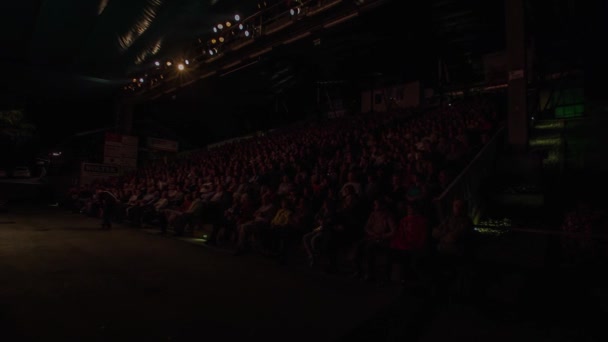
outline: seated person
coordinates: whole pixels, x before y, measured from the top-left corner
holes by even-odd
[[[388,251],[390,239],[396,230],[396,223],[393,214],[389,211],[385,202],[379,198],[374,201],[374,208],[367,221],[365,228],[365,236],[357,245],[355,253],[355,264],[357,271],[356,276],[362,276],[367,280],[374,280],[376,276],[375,272],[376,268],[376,257],[378,253],[383,253]]]
[[[260,230],[269,225],[277,210],[277,208],[271,200],[271,196],[267,194],[262,197],[261,206],[254,212],[253,219],[239,225],[237,229],[237,249],[235,253],[236,255],[242,254],[252,245]]]
[[[473,232],[473,223],[466,211],[464,199],[455,199],[452,203],[452,213],[446,220],[433,230],[433,236],[437,241],[437,250],[439,254],[455,257],[459,257],[464,256],[466,247]]]
[[[242,196],[233,196],[232,206],[224,211],[223,218],[218,224],[213,226],[213,230],[211,235],[208,240],[208,244],[214,245],[223,242],[233,242],[236,238],[237,229],[240,225],[253,219],[254,209],[253,204],[248,194],[243,194]]]
[[[318,255],[320,254],[322,248],[321,243],[325,235],[326,236],[336,222],[336,211],[334,202],[330,199],[325,199],[321,208],[316,214],[314,219],[315,227],[303,236],[302,241],[305,250],[307,254],[310,266],[312,267],[316,264]]]
[[[422,215],[418,205],[411,203],[407,205],[407,215],[402,218],[396,231],[391,238],[386,277],[387,282],[391,280],[392,276],[393,265],[396,263],[400,265],[400,278],[403,283],[412,272],[414,277],[418,277],[420,262],[428,251],[428,240],[429,230],[428,219]]]
[[[263,228],[264,245],[270,250],[268,252],[272,251],[281,253],[283,242],[290,228],[291,218],[293,212],[289,207],[289,201],[286,197],[281,200],[281,206],[272,219],[269,226]]]
[[[199,219],[202,214],[202,207],[203,209],[202,200],[197,197],[192,200],[190,205],[186,211],[176,216],[173,221],[173,226],[175,230],[175,234],[179,236],[183,235],[186,227],[190,225],[194,224],[195,220]]]
[[[192,203],[193,198],[191,193],[186,193],[184,199],[179,207],[175,208],[166,208],[162,210],[162,214],[159,218],[161,230],[161,233],[165,233],[168,226],[173,226],[176,218],[180,216],[187,211]]]

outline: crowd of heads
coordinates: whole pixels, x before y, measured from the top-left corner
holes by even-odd
[[[268,134],[189,154],[187,157],[154,162],[129,175],[72,189],[73,195],[102,188],[111,191],[122,202],[128,202],[132,197],[167,198],[171,205],[178,206],[187,197],[195,198],[209,196],[218,192],[229,192],[232,207],[250,207],[254,210],[268,202],[299,210],[310,220],[302,219],[302,230],[313,229],[315,216],[322,215],[322,211],[339,212],[341,220],[350,222],[356,227],[362,226],[375,204],[387,207],[397,218],[406,215],[409,204],[415,204],[415,208],[432,219],[431,200],[443,192],[454,177],[489,139],[497,125],[496,109],[491,102],[479,98],[423,111],[403,113],[376,113],[303,124],[285,131],[276,130]]]

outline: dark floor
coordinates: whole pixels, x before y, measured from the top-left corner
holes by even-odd
[[[478,263],[465,287],[464,295],[449,295],[449,290],[411,284],[402,292],[395,283],[384,287],[356,281],[343,275],[328,275],[298,264],[281,266],[274,260],[253,254],[237,257],[225,252],[124,227],[108,231],[98,230],[99,221],[57,208],[43,207],[24,209],[9,207],[7,212],[0,214],[0,331],[12,341],[192,341],[196,340],[223,341],[263,340],[268,341],[423,341],[603,341],[596,321],[608,319],[608,287],[603,279],[604,264],[551,262],[547,260],[552,242],[541,236],[512,236],[489,239],[479,248]]]
[[[392,285],[380,288],[344,277],[281,266],[274,260],[255,255],[235,256],[182,241],[118,227],[110,231],[101,231],[97,220],[65,212],[62,208],[10,209],[0,216],[0,334],[15,336],[5,341],[37,340],[42,341],[188,341],[192,340],[229,341],[239,340],[290,341],[334,341],[393,302],[399,293],[398,288]]]

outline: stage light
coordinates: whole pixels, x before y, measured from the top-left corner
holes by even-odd
[[[245,30],[244,35],[246,36],[244,37],[249,37],[250,35],[250,34],[249,30]]]
[[[135,78],[133,78],[132,82],[135,83],[137,82],[137,79]]]
[[[190,63],[188,59],[186,59],[185,62],[186,65],[189,65]]]
[[[238,22],[239,20],[240,22],[240,15],[236,14],[234,17],[234,20]]]
[[[243,24],[239,24],[238,28],[241,30],[245,29],[244,28],[244,25]]]
[[[160,66],[160,62],[158,61],[156,61],[154,62],[155,66]]]
[[[217,42],[217,41],[214,37],[211,41],[212,44],[216,44]]]
[[[290,11],[290,13],[292,16],[299,15],[301,11],[299,7],[295,7],[297,8],[292,8]]]
[[[227,28],[230,28],[232,25],[230,21],[227,21],[225,25],[226,25]]]
[[[223,28],[223,26],[221,23],[217,25],[217,28],[220,30],[224,29]]]
[[[140,78],[139,81],[141,83],[143,83],[145,81],[144,78]]]
[[[218,29],[215,27],[213,27],[213,32],[216,33],[217,33]]]
[[[223,37],[219,37],[219,42],[222,43],[224,42],[224,38]]]
[[[166,64],[169,68],[172,64],[172,62],[171,61],[167,61]]]
[[[208,52],[210,56],[213,56],[214,55],[214,51],[210,49]]]
[[[183,71],[185,68],[184,64],[180,63],[179,63],[177,67],[179,69],[177,70]]]

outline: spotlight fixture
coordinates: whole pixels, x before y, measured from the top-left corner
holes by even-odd
[[[217,41],[214,37],[212,40],[211,38],[211,43],[214,44],[218,43],[217,42]]]
[[[218,30],[217,27],[213,27],[213,32],[216,33],[217,33]]]
[[[220,43],[223,43],[225,39],[222,37],[220,37],[218,38]]]
[[[140,78],[139,81],[141,83],[143,83],[145,81],[144,78]]]
[[[217,28],[220,30],[224,29],[223,28],[223,26],[221,23],[217,25]]]
[[[172,63],[170,60],[166,62],[166,64],[169,68],[172,64]]]
[[[232,25],[233,24],[229,21],[228,20],[225,24],[227,28],[230,28]]]
[[[185,68],[184,64],[180,63],[179,63],[177,67],[179,69],[177,70],[183,71]]]
[[[208,52],[210,56],[213,56],[214,54],[214,52],[211,48]]]
[[[184,61],[186,65],[189,65],[190,63],[188,59],[187,59]]]
[[[135,78],[133,78],[132,82],[135,83],[137,82],[137,79]]]
[[[246,36],[244,37],[249,37],[250,35],[250,31],[249,30],[245,30],[244,35]]]
[[[159,61],[156,61],[154,62],[155,66],[158,66],[156,67],[160,66],[160,62]]]
[[[243,24],[239,24],[238,28],[240,29],[238,30],[243,30],[244,29],[244,25]]]
[[[299,15],[301,12],[300,8],[298,7],[294,8],[293,7],[290,11],[290,13],[292,16]]]
[[[238,22],[239,20],[240,22],[240,15],[236,14],[234,17],[234,20]]]

